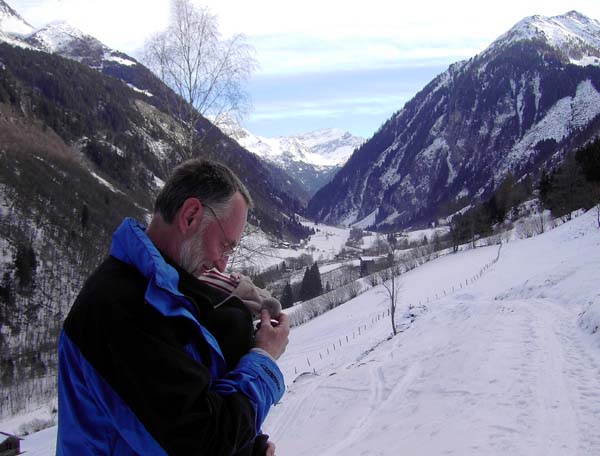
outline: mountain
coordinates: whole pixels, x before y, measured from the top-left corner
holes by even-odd
[[[256,135],[243,128],[233,120],[227,119],[220,128],[229,136],[233,138],[244,148],[284,170],[296,180],[302,184],[308,195],[312,196],[319,189],[329,182],[334,175],[348,159],[356,148],[363,143],[364,139],[353,135],[340,129],[325,129],[288,137],[265,137]]]
[[[171,116],[169,106],[177,96],[146,68],[131,58],[64,24],[53,24],[36,32],[18,34],[3,28],[0,37],[0,252],[0,398],[0,417],[41,404],[55,396],[56,344],[62,321],[86,277],[106,254],[112,232],[126,215],[146,222],[152,211],[153,200],[176,159],[177,138],[184,130],[181,121]],[[260,159],[226,136],[205,118],[197,125],[206,138],[198,155],[227,163],[250,189],[255,204],[248,221],[268,233],[295,241],[307,235],[309,230],[298,222],[295,214],[303,209],[304,201],[298,198],[298,188],[282,170]],[[7,23],[19,24],[19,16],[2,1],[0,8]]]
[[[39,29],[35,30],[24,21],[12,10],[11,23],[21,24],[20,28],[22,33],[13,32],[9,29],[4,29],[4,23],[0,21],[0,40],[12,45],[27,49],[31,49],[54,54],[79,62],[105,74],[122,80],[132,88],[150,97],[160,91],[164,91],[164,84],[135,59],[122,52],[109,48],[91,35],[86,34],[65,22],[53,22]]]
[[[86,34],[64,22],[55,22],[25,35],[6,32],[9,43],[27,49],[33,49],[60,56],[79,63],[124,82],[136,95],[128,94],[124,98],[136,99],[136,103],[147,104],[157,110],[154,114],[159,117],[170,113],[169,105],[177,96],[144,66],[128,55],[110,48],[95,38]],[[308,200],[308,195],[303,194],[296,182],[291,182],[287,174],[269,164],[262,162],[225,136],[207,120],[203,119],[199,128],[206,132],[206,155],[226,163],[245,178],[245,182],[255,197],[257,205],[250,219],[261,225],[267,232],[274,232],[279,236],[290,236],[296,239],[304,234],[300,224],[291,221],[294,217],[294,211],[300,211]],[[154,132],[144,132],[146,144],[156,149],[157,136],[173,136],[176,132],[157,125],[158,117],[145,122],[153,124]],[[168,149],[173,150],[174,146],[172,139],[162,138],[158,141],[168,140],[162,145],[159,159],[164,158],[164,151]],[[14,23],[21,17],[4,3]],[[165,166],[160,166],[155,177],[163,179]],[[149,114],[150,110],[141,108],[144,113],[143,117]],[[148,188],[149,192],[155,192],[156,188]],[[90,131],[90,137],[95,137],[94,133]],[[145,126],[135,125],[143,130]],[[74,142],[78,138],[68,138]],[[139,116],[134,123],[140,120]]]
[[[431,82],[380,127],[373,137],[358,149],[330,183],[318,192],[309,203],[307,215],[320,221],[350,224],[360,221],[379,229],[396,228],[427,223],[484,199],[511,173],[517,180],[536,176],[541,166],[547,166],[600,133],[600,23],[572,10],[565,15],[553,17],[534,16],[523,19],[480,54],[466,61],[455,63]]]
[[[50,53],[54,53],[70,59],[75,60],[93,68],[101,70],[107,62],[117,62],[126,66],[133,66],[139,62],[123,53],[114,50],[108,47],[95,38],[86,34],[64,22],[54,22],[26,36],[23,41],[35,48]]]

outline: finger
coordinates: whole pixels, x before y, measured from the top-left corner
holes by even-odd
[[[268,310],[263,308],[261,311],[261,324],[263,325],[267,324],[270,325],[270,318],[271,320],[270,314]]]

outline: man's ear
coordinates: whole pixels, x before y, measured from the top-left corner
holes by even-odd
[[[190,232],[195,232],[200,225],[203,214],[203,207],[198,198],[187,198],[181,206],[176,215],[176,220],[179,231],[184,235],[188,234]]]

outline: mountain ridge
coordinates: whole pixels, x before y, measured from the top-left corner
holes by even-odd
[[[599,106],[594,102],[600,89],[600,67],[596,65],[576,65],[571,62],[572,57],[591,62],[599,49],[578,45],[576,56],[571,46],[569,53],[537,38],[529,39],[520,34],[518,39],[494,41],[486,50],[470,59],[454,63],[447,70],[436,77],[384,123],[371,139],[361,146],[330,183],[312,198],[307,209],[308,215],[324,222],[350,224],[369,218],[376,229],[389,229],[428,224],[489,196],[510,171],[517,179],[534,177],[542,165],[558,160],[564,153],[598,134]],[[502,36],[515,38],[524,25],[522,21]],[[540,21],[533,16],[526,23]]]
[[[219,126],[224,133],[238,142],[241,146],[265,160],[284,170],[304,186],[309,195],[313,195],[317,190],[327,183],[348,159],[356,148],[364,142],[363,138],[355,136],[343,130],[334,128],[328,128],[290,136],[266,137],[257,135],[242,127],[234,120],[228,119]]]

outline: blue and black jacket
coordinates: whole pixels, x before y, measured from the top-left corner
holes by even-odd
[[[270,407],[280,399],[284,391],[283,376],[275,363],[265,355],[248,351],[253,335],[250,313],[237,298],[232,298],[217,310],[213,307],[222,296],[215,297],[209,288],[167,262],[145,234],[144,227],[131,219],[126,219],[114,234],[109,256],[87,280],[65,321],[59,343],[59,413],[57,455],[233,455],[252,454],[253,442]]]

